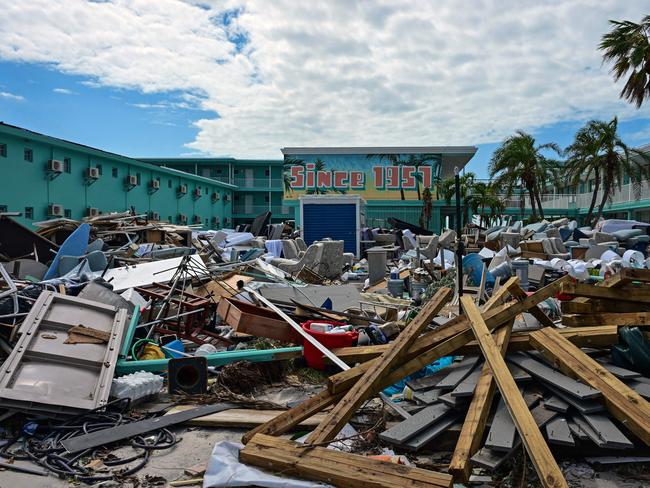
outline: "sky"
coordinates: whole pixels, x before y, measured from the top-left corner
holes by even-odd
[[[591,119],[619,117],[619,133],[632,146],[650,143],[650,102],[640,109],[619,98],[622,82],[615,83],[596,46],[612,18],[638,21],[650,11],[648,0],[472,0],[439,0],[427,2],[412,0],[335,0],[305,2],[293,0],[115,0],[111,1],[53,0],[0,0],[0,121],[133,157],[222,156],[281,159],[281,146],[407,146],[476,145],[480,149],[466,168],[485,178],[491,153],[504,138],[521,129],[532,133],[540,143],[555,142],[566,147],[579,127]]]

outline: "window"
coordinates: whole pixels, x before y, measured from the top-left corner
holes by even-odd
[[[137,186],[138,185],[142,184],[141,183],[141,173],[136,173]]]
[[[27,219],[31,219],[30,220],[34,218],[33,207],[25,207],[24,213],[24,217]]]
[[[265,176],[268,176],[266,177],[270,176],[270,171],[271,170],[267,169],[265,171]]]
[[[168,181],[168,188],[170,188],[171,190],[172,186],[172,181],[170,178]],[[170,218],[171,220],[171,217]]]
[[[235,201],[239,201],[239,197],[237,194],[234,198]]]
[[[172,223],[172,216],[168,216],[168,222],[171,223]]]
[[[29,162],[33,162],[33,153],[32,149],[26,148],[24,150],[24,160]]]
[[[65,208],[64,213],[65,218],[70,219],[71,219],[71,209],[66,209]]]
[[[112,177],[114,178],[118,178],[118,169],[117,167],[113,167],[112,170]]]
[[[99,175],[102,175],[103,174],[103,170],[102,165],[98,164],[97,163],[96,167],[98,171]]]
[[[64,158],[64,172],[69,174],[70,172],[71,174],[71,158]]]
[[[0,157],[7,157],[7,145],[3,143],[0,143]]]
[[[239,170],[237,169],[235,169],[234,172],[234,174],[239,174]]]
[[[0,205],[0,213],[3,213],[8,211],[8,209],[7,205]]]
[[[267,195],[265,195],[265,202],[267,202],[267,204],[270,200],[269,201],[269,196]]]

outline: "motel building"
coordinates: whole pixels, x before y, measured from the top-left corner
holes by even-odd
[[[345,195],[361,197],[365,203],[365,220],[368,227],[388,226],[387,219],[391,217],[418,225],[422,210],[424,188],[430,187],[433,201],[429,229],[437,233],[444,227],[454,227],[455,206],[441,198],[436,189],[440,181],[453,177],[455,171],[462,171],[478,149],[473,146],[380,147],[287,147],[282,149],[277,159],[127,157],[0,122],[0,212],[20,212],[19,222],[29,226],[38,221],[59,217],[79,220],[85,217],[130,210],[153,219],[178,224],[193,224],[205,229],[230,227],[249,222],[260,213],[271,211],[273,223],[292,219],[300,226],[300,197],[304,195]],[[593,182],[586,181],[577,188],[548,188],[542,198],[546,217],[561,216],[579,217],[586,214],[591,198],[590,186]],[[605,207],[606,217],[629,218],[650,221],[650,187],[645,183],[638,195],[627,180]],[[521,216],[520,200],[516,195],[506,200],[506,215]]]

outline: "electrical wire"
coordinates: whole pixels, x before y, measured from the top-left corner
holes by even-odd
[[[57,424],[39,425],[33,436],[16,437],[0,449],[0,457],[15,460],[31,461],[64,478],[73,478],[78,481],[88,484],[111,480],[122,479],[135,473],[146,465],[153,451],[172,448],[178,441],[174,433],[165,428],[159,429],[144,435],[135,435],[125,442],[137,452],[132,456],[120,458],[106,456],[105,446],[86,450],[71,455],[63,446],[62,442],[70,438],[106,429],[140,420],[127,414],[131,401],[127,398],[113,401],[106,405],[66,420]],[[106,473],[97,474],[90,468],[85,467],[82,462],[91,459],[100,459],[105,467],[115,468]],[[136,461],[134,465],[126,466]]]

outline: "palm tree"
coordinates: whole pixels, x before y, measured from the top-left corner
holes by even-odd
[[[418,201],[422,199],[420,188],[420,184],[423,179],[422,174],[419,173],[419,169],[423,166],[433,166],[432,163],[438,163],[440,159],[440,156],[436,154],[427,154],[415,155],[411,154],[408,159],[408,165],[416,167],[416,172],[414,176],[416,180]],[[437,166],[432,167],[432,171],[437,170]],[[425,186],[429,184],[427,181]]]
[[[305,164],[303,160],[291,157],[289,157],[284,159],[282,172],[283,178],[284,195],[290,195],[293,193],[293,189],[291,187],[291,181],[290,168],[293,166],[304,166]]]
[[[603,36],[598,48],[604,52],[603,57],[605,61],[615,61],[612,70],[616,82],[632,70],[619,96],[634,104],[639,108],[646,97],[650,96],[650,15],[646,15],[639,24],[628,21],[609,21],[614,26],[612,30]]]
[[[432,195],[429,187],[425,187],[422,194],[422,200],[423,204],[419,222],[420,227],[428,229],[432,213]]]
[[[470,203],[473,213],[479,215],[479,227],[483,227],[484,218],[488,226],[490,225],[490,221],[497,216],[498,213],[502,212],[505,206],[501,199],[498,197],[496,188],[491,183],[475,182],[472,187],[472,193]],[[485,209],[489,209],[489,214],[486,214]]]
[[[541,153],[545,150],[550,150],[555,152],[559,155],[561,151],[557,144],[551,143],[536,145],[535,140],[532,136],[522,131],[517,131],[515,135],[508,137],[494,153],[489,165],[489,173],[494,185],[503,190],[507,197],[511,196],[515,189],[523,189],[527,192],[530,201],[533,219],[537,219],[537,209],[543,219],[544,214],[541,202],[540,193],[548,181],[555,179],[559,162],[553,159],[548,158]]]
[[[472,172],[467,172],[460,176],[459,181],[460,197],[461,201],[462,215],[467,215],[467,208],[472,205],[472,189],[474,184],[475,174]],[[451,177],[442,181],[441,186],[441,193],[447,204],[450,205],[453,197],[454,199],[456,194],[455,187],[455,178]],[[462,219],[460,223],[462,225]]]
[[[576,187],[583,181],[590,181],[593,174],[594,178],[594,184],[592,197],[585,221],[590,224],[593,212],[597,199],[597,194],[600,188],[601,182],[601,161],[599,157],[599,148],[600,144],[598,138],[598,121],[592,120],[577,132],[573,143],[566,148],[565,153],[567,160],[565,166],[567,175],[571,186]]]
[[[650,157],[638,150],[629,148],[621,139],[617,132],[617,116],[609,122],[599,121],[595,123],[594,128],[599,145],[598,155],[602,176],[603,193],[594,222],[598,221],[602,215],[605,203],[612,199],[614,188],[620,189],[627,174],[633,187],[635,199],[640,199],[641,186],[644,179],[650,179]]]
[[[390,162],[392,166],[400,166],[404,165],[404,161],[401,160],[401,154],[368,154],[366,157],[367,159],[371,159],[376,156],[378,157],[380,162],[385,161]],[[400,192],[401,200],[405,200],[405,194],[403,189],[400,183]]]
[[[330,190],[338,193],[344,194],[347,192],[343,189],[339,189],[335,188],[330,189],[326,188],[322,188],[317,185],[313,188],[307,189],[305,193],[309,195],[318,194],[326,194],[330,192]],[[314,162],[315,167],[314,170],[316,173],[320,171],[326,171],[326,163],[318,157]]]

